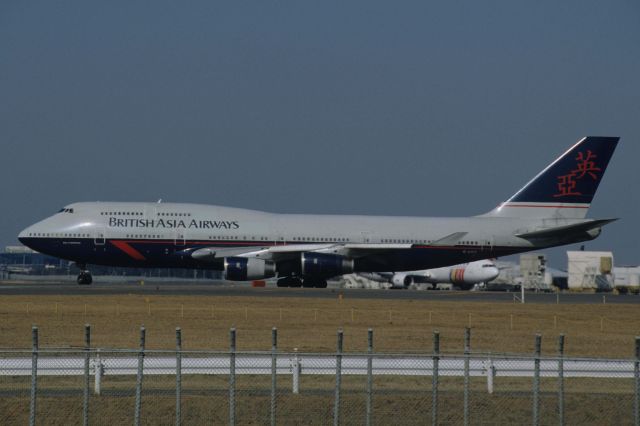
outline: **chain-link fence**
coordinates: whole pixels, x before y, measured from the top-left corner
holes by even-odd
[[[86,326],[85,348],[66,350],[39,347],[37,329],[33,329],[33,349],[0,352],[0,423],[5,424],[204,424],[465,424],[639,424],[640,378],[640,338],[636,338],[636,358],[624,360],[564,357],[564,336],[559,336],[557,357],[540,356],[540,336],[536,336],[534,355],[518,355],[475,353],[471,351],[470,330],[466,329],[464,350],[459,353],[440,353],[439,334],[435,331],[431,353],[424,354],[391,354],[373,352],[373,330],[368,331],[369,350],[361,354],[343,351],[343,333],[338,331],[335,353],[280,352],[277,348],[277,329],[272,330],[272,348],[262,352],[236,351],[235,329],[230,329],[228,350],[222,351],[182,351],[182,335],[177,328],[175,351],[145,349],[145,329],[140,329],[140,348],[124,350],[92,348],[90,342],[90,328]]]

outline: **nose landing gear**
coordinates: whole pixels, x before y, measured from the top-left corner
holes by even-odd
[[[86,269],[86,265],[84,264],[77,264],[81,271],[77,278],[77,283],[80,285],[90,285],[92,282],[92,276],[89,270]]]
[[[92,283],[92,276],[90,272],[88,271],[84,271],[79,274],[77,281],[79,285],[88,285]]]

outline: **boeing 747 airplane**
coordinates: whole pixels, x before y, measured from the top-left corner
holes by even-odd
[[[498,207],[480,216],[455,218],[281,214],[227,207],[192,204],[128,202],[81,202],[68,205],[55,214],[27,228],[19,234],[19,240],[25,245],[39,252],[74,261],[80,269],[78,284],[90,284],[92,280],[87,264],[137,267],[207,268],[224,271],[226,279],[239,281],[278,277],[278,287],[326,287],[327,278],[354,272],[407,271],[429,269],[596,239],[602,227],[616,219],[587,219],[586,214],[619,139],[615,137],[586,137],[579,141]]]

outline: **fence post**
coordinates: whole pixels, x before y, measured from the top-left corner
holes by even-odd
[[[539,408],[540,374],[540,365],[541,343],[541,335],[536,333],[535,340],[535,346],[534,369],[533,392],[533,425],[535,426],[539,425]]]
[[[635,386],[634,409],[634,420],[636,426],[640,426],[640,336],[635,336],[635,357],[634,368]]]
[[[140,348],[138,356],[138,362],[137,375],[135,397],[135,406],[134,425],[139,426],[140,422],[141,401],[141,397],[143,376],[143,369],[145,349],[145,337],[146,331],[144,326],[141,326],[140,331]]]
[[[181,422],[181,387],[182,351],[181,328],[177,327],[176,330],[176,415],[176,426],[180,426]]]
[[[236,425],[236,409],[235,404],[236,382],[235,372],[236,362],[236,328],[231,328],[229,333],[230,345],[230,364],[229,387],[229,425]]]
[[[467,426],[469,425],[469,386],[470,378],[469,374],[470,354],[470,335],[471,331],[469,327],[466,327],[464,337],[464,392],[463,396],[464,402],[464,412],[463,416],[464,420],[464,425]]]
[[[434,426],[438,424],[438,385],[439,363],[440,341],[439,331],[435,330],[433,334],[433,363],[432,386],[432,423]]]
[[[277,328],[273,326],[272,331],[272,346],[271,369],[271,426],[276,426],[276,403],[277,381],[276,382],[277,374]]]
[[[100,358],[100,350],[98,347],[96,350],[96,357],[94,361],[94,375],[95,373],[94,382],[94,395],[101,395],[101,380],[103,373],[103,367],[102,362]]]
[[[334,426],[339,426],[340,410],[340,400],[341,378],[342,361],[343,341],[343,330],[339,329],[337,333],[337,342],[336,365],[336,376],[335,389],[334,412]]]
[[[90,376],[89,372],[90,358],[90,325],[85,323],[85,345],[84,380],[83,410],[83,425],[87,426],[89,422],[89,415],[88,411],[89,405],[89,398]]]
[[[292,394],[299,394],[299,390],[300,378],[301,368],[300,361],[298,353],[298,348],[294,348],[294,355],[292,367]]]
[[[373,329],[369,328],[368,331],[368,339],[367,362],[367,386],[366,390],[367,394],[366,405],[366,426],[370,426],[372,418],[372,402],[373,380],[372,376],[373,374],[372,370],[373,338]]]
[[[560,334],[558,340],[558,403],[558,407],[559,425],[564,426],[565,422],[564,413],[564,338],[564,334]]]
[[[38,329],[35,325],[32,328],[32,364],[31,383],[30,406],[30,410],[29,425],[34,426],[36,422],[36,409],[37,387],[37,376],[38,354],[39,349],[38,344]]]
[[[488,357],[486,371],[487,369],[487,391],[489,394],[493,394],[494,390],[494,389],[495,367],[493,361],[493,360],[490,356]]]

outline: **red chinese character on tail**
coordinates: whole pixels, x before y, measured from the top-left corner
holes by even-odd
[[[575,173],[572,172],[566,175],[558,176],[558,193],[553,195],[555,197],[570,196],[574,196],[583,195],[575,189],[577,183],[575,180]]]
[[[587,173],[592,179],[597,180],[599,176],[595,173],[602,170],[598,167],[597,167],[593,159],[598,157],[589,150],[588,149],[586,155],[582,152],[578,153],[576,158],[577,164],[577,168],[564,175],[558,176],[558,193],[553,195],[554,197],[575,196],[583,195],[582,193],[576,190],[577,181],[583,178]]]
[[[588,173],[596,181],[598,177],[594,172],[602,170],[598,167],[597,168],[595,162],[591,161],[594,158],[598,157],[589,150],[588,149],[586,157],[581,151],[576,158],[577,162],[577,169],[571,172],[580,173],[577,177],[579,179],[583,177]]]

